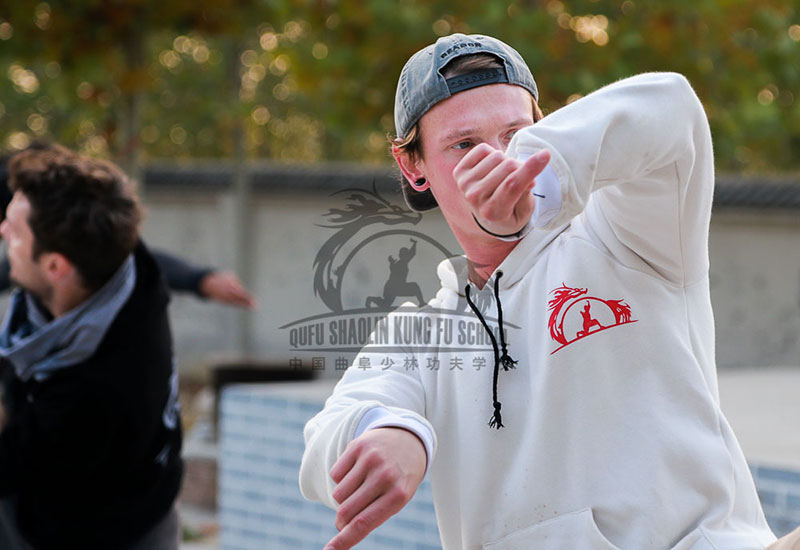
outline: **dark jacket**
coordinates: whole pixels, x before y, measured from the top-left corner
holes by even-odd
[[[133,293],[117,315],[94,355],[84,362],[60,370],[44,381],[20,381],[11,365],[5,365],[5,400],[7,422],[0,435],[0,494],[16,497],[20,530],[36,549],[112,549],[135,541],[169,511],[178,493],[182,475],[180,422],[177,409],[177,376],[174,371],[171,335],[167,315],[168,295],[154,260],[142,243],[135,250],[137,277]]]

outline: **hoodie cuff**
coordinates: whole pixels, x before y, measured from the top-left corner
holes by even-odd
[[[386,427],[392,427],[404,429],[414,434],[422,441],[427,456],[425,475],[428,471],[433,457],[434,443],[433,435],[430,429],[424,424],[415,418],[408,416],[402,416],[391,411],[381,406],[376,406],[363,414],[356,427],[353,437],[353,440],[369,430]]]

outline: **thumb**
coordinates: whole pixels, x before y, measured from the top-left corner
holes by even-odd
[[[529,182],[532,188],[535,177],[539,175],[542,172],[549,162],[551,157],[549,150],[543,149],[534,154],[524,161],[524,162],[517,170],[516,177],[517,181],[524,182]]]

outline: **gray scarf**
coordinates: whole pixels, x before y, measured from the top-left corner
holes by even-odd
[[[32,377],[38,381],[46,380],[54,371],[80,363],[91,356],[96,350],[119,311],[131,295],[136,281],[135,259],[130,255],[112,277],[101,288],[82,303],[65,314],[53,320],[33,296],[21,289],[15,290],[11,297],[9,307],[0,332],[0,354],[12,363],[19,378],[27,382]]]

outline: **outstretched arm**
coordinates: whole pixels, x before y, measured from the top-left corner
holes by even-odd
[[[236,274],[230,271],[217,271],[209,267],[196,266],[184,259],[162,250],[153,250],[152,253],[169,286],[173,290],[192,292],[199,296],[234,306],[251,308],[255,306],[255,300],[249,291],[244,287]]]

